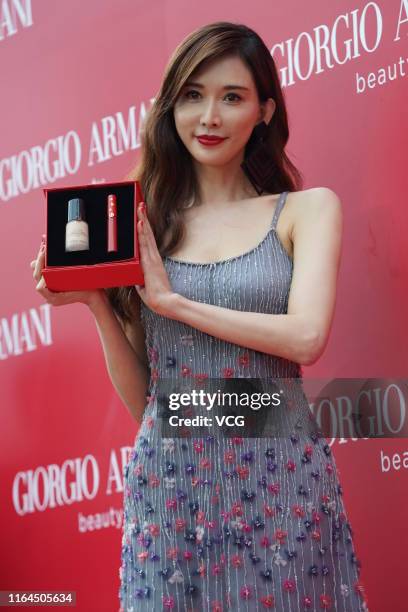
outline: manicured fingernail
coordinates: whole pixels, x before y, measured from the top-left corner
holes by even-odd
[[[143,225],[144,223],[142,219],[140,222],[140,228],[143,229]]]

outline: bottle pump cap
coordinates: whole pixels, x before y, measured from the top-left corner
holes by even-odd
[[[68,201],[68,222],[75,220],[81,220],[85,221],[85,203],[83,199],[79,198],[75,198]]]

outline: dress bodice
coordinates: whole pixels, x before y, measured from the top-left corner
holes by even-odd
[[[175,292],[191,300],[234,310],[272,314],[283,314],[287,312],[288,299],[292,277],[293,263],[281,242],[276,230],[277,220],[286,200],[287,192],[280,194],[268,232],[259,244],[243,254],[213,263],[193,263],[167,257],[163,260],[172,287]],[[246,348],[204,333],[179,321],[156,314],[142,303],[141,318],[145,330],[147,351],[153,381],[159,377],[172,379],[186,376],[198,379],[205,377],[222,378],[226,377],[281,378],[288,377],[301,378],[301,368],[298,363],[273,355]]]

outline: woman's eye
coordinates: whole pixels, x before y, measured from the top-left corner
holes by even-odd
[[[228,100],[233,102],[241,100],[241,98],[238,94],[232,93],[228,93],[226,96],[226,97],[231,96],[235,97],[233,98],[235,99],[230,100]]]
[[[190,90],[185,93],[185,97],[191,99],[197,99],[197,97],[195,97],[200,95],[198,91],[194,90]]]
[[[201,93],[196,90],[190,90],[185,92],[185,98],[193,100],[197,100],[201,97]],[[241,98],[238,94],[234,93],[230,93],[226,94],[225,99],[230,102],[235,102],[241,100]]]

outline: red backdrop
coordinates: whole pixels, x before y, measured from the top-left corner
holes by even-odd
[[[2,284],[0,310],[0,374],[2,421],[0,444],[2,450],[1,521],[3,547],[0,590],[76,590],[78,610],[117,610],[118,602],[123,480],[122,469],[138,428],[115,393],[108,376],[93,317],[85,306],[77,304],[59,308],[49,307],[35,291],[29,262],[35,257],[46,225],[42,187],[122,180],[138,158],[140,124],[157,91],[168,56],[184,36],[198,26],[220,19],[242,22],[257,30],[269,46],[279,67],[292,130],[288,152],[305,177],[305,187],[328,186],[342,198],[344,216],[344,240],[334,324],[326,352],[317,364],[304,370],[305,377],[374,377],[403,378],[407,370],[407,251],[402,248],[408,213],[402,195],[406,190],[407,105],[404,62],[407,55],[408,5],[401,0],[315,2],[257,0],[256,4],[224,0],[190,4],[187,0],[121,0],[113,3],[106,0],[4,0],[0,5],[1,113],[0,170],[0,258]],[[406,610],[405,549],[408,545],[403,477],[408,466],[405,440],[336,440],[333,446],[355,539],[371,611]],[[394,459],[391,468],[385,470],[384,455]]]

